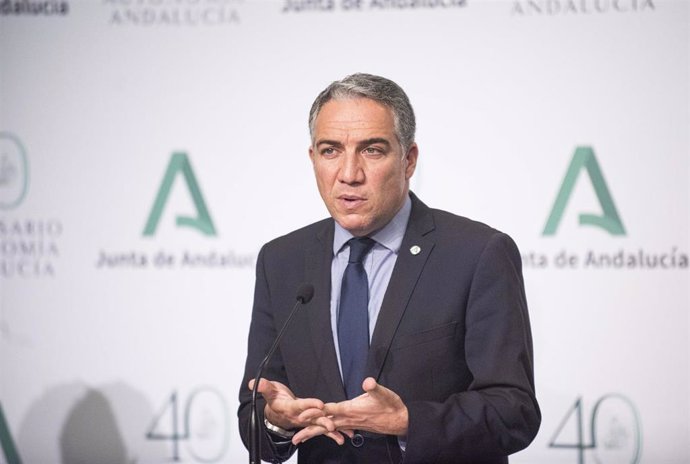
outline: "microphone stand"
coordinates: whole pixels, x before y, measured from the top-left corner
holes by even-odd
[[[251,412],[249,424],[249,460],[250,464],[260,464],[261,436],[261,425],[258,420],[259,415],[257,409],[257,396],[259,383],[263,375],[263,371],[271,358],[284,334],[291,320],[296,313],[299,307],[307,303],[312,299],[314,292],[314,287],[310,284],[302,284],[298,290],[295,304],[273,343],[268,352],[258,367],[254,385],[252,390],[251,407]]]

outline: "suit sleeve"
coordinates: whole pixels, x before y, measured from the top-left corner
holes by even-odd
[[[257,260],[254,302],[248,342],[248,350],[244,376],[239,391],[239,397],[240,405],[238,411],[240,434],[245,447],[249,448],[249,426],[251,411],[251,391],[248,387],[249,380],[255,377],[259,365],[268,351],[277,334],[275,327],[271,296],[265,269],[266,246],[261,249]],[[291,444],[276,444],[264,425],[264,413],[265,401],[259,396],[257,401],[258,419],[262,430],[261,443],[261,459],[273,463],[279,463],[288,459],[297,448]],[[279,349],[278,348],[264,373],[264,378],[288,384]]]
[[[467,364],[473,378],[467,390],[451,394],[444,402],[412,401],[408,402],[409,424],[404,463],[409,464],[428,462],[475,462],[508,455],[524,448],[532,441],[538,430],[541,418],[534,387],[532,342],[519,251],[508,235],[497,232],[489,238],[478,260],[472,279],[465,314],[464,350]]]

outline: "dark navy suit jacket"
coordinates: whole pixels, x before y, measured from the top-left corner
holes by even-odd
[[[356,449],[348,439],[342,447],[324,436],[312,439],[298,446],[298,462],[307,464],[346,463],[507,463],[507,456],[526,447],[536,435],[541,419],[534,388],[532,342],[519,251],[509,236],[478,222],[427,207],[412,194],[412,208],[410,219],[372,337],[366,373],[401,396],[409,411],[409,426],[404,457],[396,437],[365,434],[364,446]],[[296,313],[264,377],[284,383],[299,397],[314,397],[330,403],[345,400],[330,324],[330,287],[334,219],[326,219],[267,243],[258,256],[255,295],[244,380],[240,390],[239,420],[242,439],[247,444],[251,393],[246,387],[294,304],[296,289],[305,281],[315,286],[314,298]],[[262,459],[279,463],[295,451],[293,446],[277,446],[265,435],[262,441]],[[416,255],[409,250],[414,245],[422,250]]]

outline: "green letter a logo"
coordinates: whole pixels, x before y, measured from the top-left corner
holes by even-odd
[[[145,227],[143,234],[145,236],[150,236],[154,234],[163,211],[166,202],[169,196],[173,182],[176,176],[180,171],[183,175],[197,211],[197,217],[176,216],[176,225],[181,226],[194,227],[205,235],[216,235],[215,229],[202,195],[197,181],[186,153],[173,153]]]
[[[566,174],[555,202],[543,231],[543,235],[555,235],[557,229],[580,172],[585,167],[603,211],[603,216],[591,214],[579,214],[579,224],[596,226],[604,229],[613,235],[625,235],[625,231],[606,183],[591,147],[577,147],[574,155]]]
[[[1,404],[0,405],[0,445],[5,456],[6,464],[20,464],[22,463],[12,438]]]

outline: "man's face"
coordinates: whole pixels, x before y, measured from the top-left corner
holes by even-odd
[[[395,133],[392,111],[376,101],[364,98],[330,100],[321,109],[315,121],[313,133],[313,143],[309,150],[320,194],[331,216],[344,228],[356,236],[368,235],[380,229],[390,221],[403,205],[408,192],[409,180],[415,169],[418,151],[415,143],[404,154]]]

